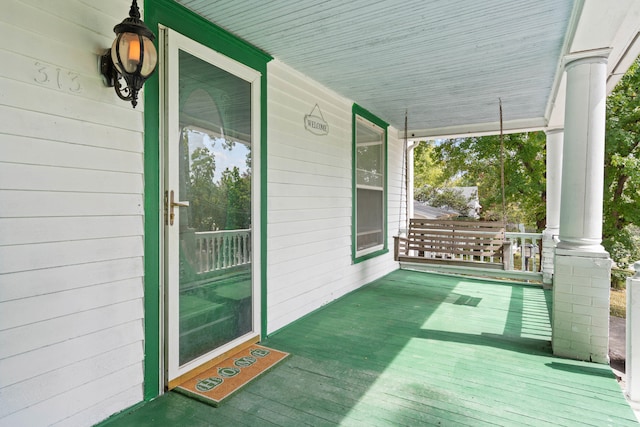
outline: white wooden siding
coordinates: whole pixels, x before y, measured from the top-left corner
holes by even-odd
[[[104,88],[98,70],[98,54],[110,46],[114,36],[112,28],[128,14],[130,0],[59,2],[47,0],[5,0],[0,19],[0,135],[0,335],[0,426],[91,425],[143,399],[143,104],[135,109],[118,99],[112,88]]]
[[[272,332],[337,298],[397,268],[392,252],[354,265],[351,258],[352,227],[352,102],[333,93],[275,59],[268,64],[268,252],[267,256],[268,294],[268,333]],[[389,236],[397,232],[398,213],[397,192],[399,188],[398,162],[401,156],[396,153],[401,149],[396,130],[390,128],[388,134],[389,172]],[[305,130],[303,117],[311,112],[317,103],[329,128],[329,135],[317,136]]]

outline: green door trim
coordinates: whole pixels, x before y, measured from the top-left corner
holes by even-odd
[[[144,141],[144,213],[144,353],[144,400],[150,400],[162,393],[164,386],[161,382],[161,355],[160,326],[161,318],[160,306],[161,285],[160,281],[161,251],[160,253],[162,210],[160,190],[161,172],[159,167],[161,146],[160,135],[160,111],[159,74],[157,71],[146,83],[144,89]],[[260,143],[261,185],[260,191],[261,209],[259,221],[261,241],[260,253],[261,267],[260,275],[261,285],[261,330],[264,335],[267,329],[267,276],[266,272],[267,252],[267,190],[267,63],[274,58],[183,7],[172,0],[144,0],[144,21],[158,35],[160,24],[167,26],[202,44],[252,68],[261,73],[261,139]]]

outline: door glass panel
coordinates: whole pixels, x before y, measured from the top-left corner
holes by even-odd
[[[179,210],[179,362],[181,366],[251,331],[253,322],[252,315],[251,235],[252,229],[251,206],[251,84],[223,70],[184,51],[179,51],[179,125],[180,129],[178,155],[179,171],[177,199],[183,206]]]

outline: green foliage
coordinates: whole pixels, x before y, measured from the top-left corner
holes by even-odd
[[[241,175],[238,168],[234,167],[232,170],[228,169],[223,172],[220,184],[220,191],[224,194],[226,201],[226,217],[224,221],[225,227],[223,228],[229,230],[236,229],[246,229],[251,227],[251,183],[250,176],[246,174]]]
[[[611,269],[611,288],[619,290],[626,289],[626,282],[627,278],[632,276],[634,273],[633,271],[615,268]]]
[[[610,236],[604,236],[602,243],[618,267],[624,269],[636,261],[640,260],[640,227],[630,224],[625,227],[621,230],[618,230]],[[611,218],[605,218],[605,225]]]
[[[540,231],[546,226],[546,181],[545,177],[546,165],[546,138],[543,132],[525,133],[504,135],[505,191],[507,222],[512,223],[523,223]],[[443,180],[456,179],[464,186],[478,186],[479,200],[483,208],[482,215],[484,219],[502,220],[501,159],[500,135],[444,140],[434,148],[434,156],[443,166]]]
[[[434,188],[441,187],[445,184],[443,178],[443,171],[444,165],[434,155],[435,146],[433,141],[422,141],[413,149],[414,165],[414,188],[419,189],[427,187]]]
[[[638,58],[618,84],[607,100],[607,111],[605,157],[603,245],[620,268],[624,268],[640,258],[640,208],[640,140],[640,58]]]
[[[189,181],[187,185],[187,196],[190,201],[189,216],[189,227],[199,231],[243,229],[251,228],[251,171],[241,174],[237,167],[223,171],[219,182],[214,182],[215,168],[215,158],[208,148],[202,147],[194,150],[191,156],[191,162],[189,172]],[[233,143],[225,143],[222,149],[233,150]],[[247,165],[250,166],[250,152],[247,156]]]
[[[208,231],[213,230],[215,220],[212,212],[216,210],[216,187],[212,185],[215,169],[215,162],[213,154],[206,148],[196,148],[191,156],[190,181],[187,187],[187,196],[190,201],[189,215],[190,213],[189,226],[198,231]]]

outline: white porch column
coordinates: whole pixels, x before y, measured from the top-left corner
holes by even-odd
[[[559,240],[555,256],[555,269],[553,281],[553,330],[552,343],[554,354],[560,356],[608,364],[609,310],[609,297],[611,261],[608,254],[601,245],[604,168],[604,144],[606,100],[607,59],[610,49],[603,49],[569,55],[566,59],[567,86],[564,145],[563,150]]]
[[[546,227],[543,233],[542,258],[543,283],[546,289],[552,284],[554,269],[554,262],[555,250],[558,240],[560,224],[560,212],[562,165],[564,133],[564,129],[555,129],[546,131]]]
[[[640,261],[634,263],[635,275],[627,279],[626,284],[627,306],[626,329],[626,393],[630,400],[636,402],[640,402]]]

